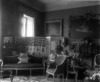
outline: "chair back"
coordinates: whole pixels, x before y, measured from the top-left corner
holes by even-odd
[[[4,60],[0,59],[0,71],[2,71],[3,61]]]
[[[95,55],[94,60],[94,67],[97,67],[95,66],[100,67],[100,54],[96,54],[98,55]]]
[[[55,59],[56,65],[60,65],[65,61],[66,57],[65,55],[61,55],[59,56]]]
[[[75,62],[72,58],[68,58],[67,61],[67,71],[70,72],[76,72],[74,68],[75,64]]]
[[[56,66],[57,64],[55,74],[64,74],[66,67],[66,61],[67,57],[63,55],[59,56],[56,58]]]

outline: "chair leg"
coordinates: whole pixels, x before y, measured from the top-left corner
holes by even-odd
[[[0,79],[2,76],[2,71],[0,71]]]
[[[43,69],[43,75],[45,75],[45,69]]]
[[[65,75],[61,74],[62,80],[62,82],[64,82],[64,76]]]
[[[78,78],[78,74],[76,72],[75,77],[75,82],[77,82]]]
[[[67,81],[68,79],[68,74],[67,72],[66,79]]]
[[[57,74],[59,75],[56,75],[57,79],[58,80],[61,75]]]
[[[55,82],[55,75],[53,75],[53,82]]]
[[[48,80],[49,75],[50,74],[46,73],[46,77]]]
[[[64,75],[62,75],[63,79],[63,82],[65,82]]]
[[[10,71],[8,72],[10,72],[10,76],[12,76],[13,72],[12,74],[12,70]]]
[[[11,82],[13,82],[13,76],[10,77]]]

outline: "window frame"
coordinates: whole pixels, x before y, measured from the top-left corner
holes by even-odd
[[[21,36],[24,37],[35,37],[35,22],[36,24],[35,20],[36,21],[34,16],[29,15],[25,13],[23,13],[21,17],[21,21],[22,25],[21,26]],[[26,17],[23,16],[25,15],[29,17],[33,18],[33,24],[34,22],[33,27],[33,31],[34,29],[33,34],[32,36],[28,36],[27,33],[27,23],[26,23],[25,27],[26,25],[25,30],[25,36],[23,36],[22,32],[23,26],[22,19],[25,18],[27,22],[28,20],[28,18]]]

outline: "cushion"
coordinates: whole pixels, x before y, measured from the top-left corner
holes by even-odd
[[[28,59],[29,59],[26,53],[20,53],[20,56],[18,57],[19,61],[18,64],[23,63],[28,63]]]
[[[42,62],[43,58],[34,56],[29,55],[29,62],[32,63],[38,63],[42,64],[43,60]]]
[[[17,64],[19,60],[18,61],[18,56],[7,56],[3,58],[4,65],[5,64]]]
[[[18,63],[20,64],[21,63],[28,63],[28,57],[24,58],[20,57],[18,57],[19,61]]]
[[[19,55],[21,56],[18,56],[24,58],[28,57],[28,54],[26,53],[21,53]]]

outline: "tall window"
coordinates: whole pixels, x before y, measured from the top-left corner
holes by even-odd
[[[29,16],[25,14],[24,13],[22,20],[22,26],[21,33],[22,37],[34,37],[35,32],[34,34],[34,28],[35,22],[34,18]]]

